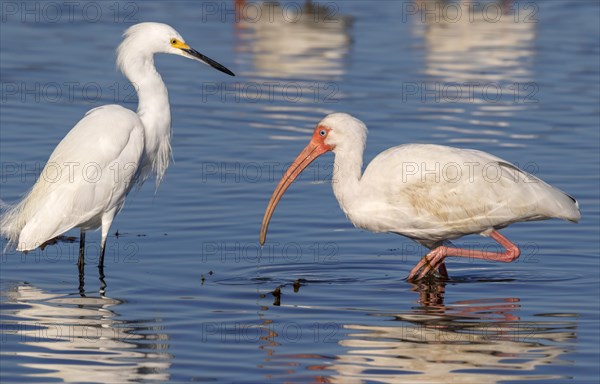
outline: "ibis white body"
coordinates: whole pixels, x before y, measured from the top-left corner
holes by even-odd
[[[430,247],[444,240],[455,239],[468,234],[485,234],[494,229],[499,229],[516,222],[559,218],[577,222],[580,217],[577,202],[568,195],[502,159],[481,151],[426,144],[407,144],[388,149],[373,159],[360,176],[362,149],[343,153],[336,152],[333,179],[333,190],[342,210],[356,227],[375,232],[394,232],[414,239]]]
[[[392,232],[411,238],[434,250],[411,272],[411,277],[423,277],[435,267],[439,267],[445,276],[443,261],[446,256],[471,257],[508,262],[517,258],[520,253],[519,248],[495,231],[516,222],[558,218],[576,222],[580,219],[579,205],[575,199],[500,158],[481,151],[426,144],[408,144],[391,148],[377,155],[362,173],[363,155],[368,131],[364,123],[348,114],[334,113],[324,118],[317,126],[309,143],[292,164],[276,188],[266,209],[260,236],[261,245],[265,241],[270,219],[278,202],[296,177],[317,157],[329,151],[335,152],[335,161],[332,182],[333,190],[341,208],[352,223],[357,227],[374,232]],[[475,252],[442,246],[444,241],[458,238],[469,234],[489,235],[501,244],[507,251],[501,254],[492,252]]]

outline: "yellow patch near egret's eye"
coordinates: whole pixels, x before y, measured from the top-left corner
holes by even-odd
[[[185,43],[175,38],[172,38],[170,41],[171,46],[175,48],[182,49],[189,49],[190,47]]]

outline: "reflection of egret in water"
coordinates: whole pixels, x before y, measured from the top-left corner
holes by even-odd
[[[421,111],[431,113],[433,118],[443,121],[443,125],[437,127],[442,136],[451,136],[450,142],[488,142],[508,146],[524,146],[523,140],[535,139],[538,135],[525,132],[507,132],[511,124],[509,118],[521,111],[533,108],[537,101],[537,86],[532,80],[532,65],[535,36],[535,4],[523,5],[512,5],[507,1],[470,2],[466,1],[453,2],[438,0],[422,0],[417,2],[417,11],[412,17],[414,33],[424,39],[425,53],[424,73],[431,78],[428,82],[420,85],[418,91],[408,90],[429,104]]]
[[[236,7],[240,21],[237,25],[241,38],[237,50],[245,50],[247,46],[252,53],[257,75],[272,78],[287,78],[309,76],[337,76],[344,73],[343,58],[348,52],[351,41],[348,31],[352,21],[350,17],[340,15],[336,4],[330,2],[321,5],[307,1],[302,7],[295,3],[282,5],[276,2],[268,2],[257,4],[248,4],[242,1],[236,1]]]
[[[29,377],[58,379],[70,382],[92,382],[115,383],[157,380],[164,381],[170,379],[167,370],[170,365],[170,357],[166,352],[168,341],[166,335],[161,333],[161,327],[147,322],[132,322],[118,319],[118,314],[114,312],[114,307],[123,303],[119,300],[106,297],[85,297],[51,294],[26,284],[20,284],[7,287],[1,291],[3,327],[1,336],[5,342],[10,338],[18,338],[23,346],[15,353],[19,358],[19,365],[30,372]]]
[[[576,315],[566,313],[544,314],[534,321],[521,321],[518,315],[520,304],[518,298],[483,299],[458,301],[448,305],[443,304],[443,285],[429,291],[429,299],[433,291],[438,293],[434,305],[413,308],[411,312],[391,315],[394,321],[381,325],[347,324],[344,329],[355,331],[339,343],[348,349],[347,353],[339,358],[335,365],[337,372],[333,381],[347,383],[372,380],[391,383],[401,382],[406,383],[495,383],[501,381],[562,379],[557,375],[540,373],[539,369],[549,364],[569,363],[559,358],[566,352],[564,345],[575,338],[575,322],[569,318]],[[373,314],[373,316],[391,316],[384,314]]]

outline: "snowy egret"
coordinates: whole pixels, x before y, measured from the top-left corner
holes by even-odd
[[[85,231],[101,228],[101,249],[99,266],[103,265],[106,241],[112,221],[122,208],[127,194],[135,184],[141,185],[153,171],[156,176],[156,187],[160,184],[171,157],[171,116],[167,89],[154,65],[154,54],[161,53],[178,55],[199,61],[234,77],[232,72],[222,65],[191,48],[176,30],[166,24],[146,22],[132,26],[125,31],[123,40],[117,50],[117,66],[137,90],[139,102],[137,113],[118,105],[107,105],[92,109],[77,123],[55,148],[36,183],[20,201],[8,208],[1,218],[0,233],[19,251],[27,252],[41,246],[47,241],[73,228],[80,228],[80,242],[79,265],[81,270],[84,259]]]
[[[423,144],[408,144],[391,148],[376,156],[362,174],[363,154],[368,130],[364,123],[348,114],[336,113],[327,116],[318,124],[308,145],[298,156],[283,176],[272,195],[265,213],[260,234],[260,243],[264,244],[269,223],[276,206],[286,190],[304,169],[319,156],[330,151],[334,151],[335,159],[332,183],[334,193],[344,213],[356,227],[371,231],[396,233],[413,239],[432,250],[410,271],[409,279],[419,280],[436,269],[447,278],[444,260],[447,256],[465,257],[507,262],[515,260],[520,254],[520,249],[496,230],[517,222],[558,218],[576,222],[580,219],[579,205],[575,199],[500,158],[481,151]],[[506,251],[502,253],[454,248],[448,241],[470,234],[480,234],[496,240]]]

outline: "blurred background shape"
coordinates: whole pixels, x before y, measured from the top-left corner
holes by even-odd
[[[309,81],[316,78],[339,76],[344,74],[345,60],[351,46],[350,30],[352,25],[353,17],[340,14],[337,4],[329,2],[324,5],[310,1],[289,3],[271,2],[261,3],[260,8],[248,7],[246,1],[238,1],[235,6],[239,13],[240,22],[235,24],[241,37],[237,44],[237,50],[241,52],[248,51],[253,55],[254,75],[269,78],[282,78]],[[257,16],[255,9],[262,9],[261,17]]]

